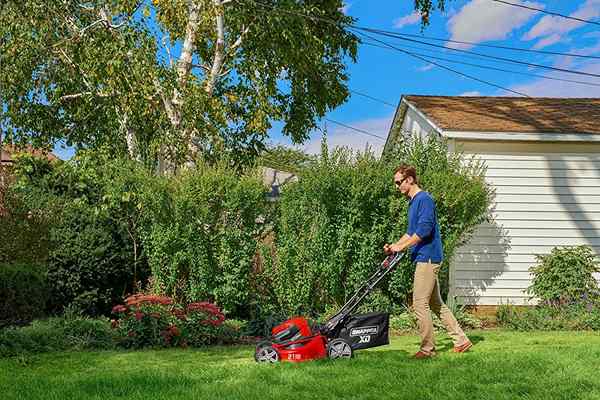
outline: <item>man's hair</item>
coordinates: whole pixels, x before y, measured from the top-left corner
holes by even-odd
[[[398,174],[399,172],[405,178],[412,177],[413,179],[414,184],[418,185],[418,181],[416,173],[416,169],[412,166],[405,164],[403,164],[396,168],[394,175]]]

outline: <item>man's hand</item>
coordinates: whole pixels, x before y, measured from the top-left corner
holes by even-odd
[[[390,244],[385,244],[383,248],[385,254],[388,255],[399,252],[404,251],[404,250],[421,242],[421,238],[418,235],[414,234],[410,236],[406,233],[398,242]]]
[[[394,244],[385,244],[383,248],[385,254],[388,255],[398,252],[402,251],[403,249],[401,246],[396,243],[392,243]]]

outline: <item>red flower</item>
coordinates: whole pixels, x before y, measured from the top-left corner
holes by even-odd
[[[136,335],[137,334],[133,331],[129,331],[127,335],[130,337],[135,337]]]
[[[180,320],[185,321],[187,320],[187,318],[185,313],[186,312],[180,309],[173,309],[171,312],[171,314]]]
[[[140,312],[141,311],[136,311],[134,315],[135,315],[135,319],[139,321],[144,317],[144,313]]]
[[[173,304],[173,300],[169,297],[164,296],[154,295],[137,294],[128,297],[125,301],[127,305],[132,306],[138,306],[144,304],[167,305]]]
[[[179,336],[181,333],[178,327],[174,325],[170,325],[168,329],[169,331],[172,336]]]
[[[118,314],[116,313],[122,313],[128,311],[128,309],[126,306],[122,305],[117,305],[112,308],[112,313]]]
[[[112,319],[111,322],[111,327],[114,329],[118,327],[119,326],[119,322],[116,320]]]

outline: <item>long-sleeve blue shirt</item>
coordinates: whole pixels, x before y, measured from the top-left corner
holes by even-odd
[[[423,241],[411,247],[411,258],[413,262],[431,262],[437,264],[441,263],[443,259],[443,249],[439,227],[437,219],[435,202],[431,195],[424,191],[420,191],[409,201],[408,220],[408,229],[407,234],[411,236],[416,233]]]

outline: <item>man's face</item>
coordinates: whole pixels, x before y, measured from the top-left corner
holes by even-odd
[[[406,178],[399,172],[395,174],[394,179],[394,183],[396,187],[403,195],[407,196],[409,191],[410,191],[410,184],[411,180],[410,178]]]

